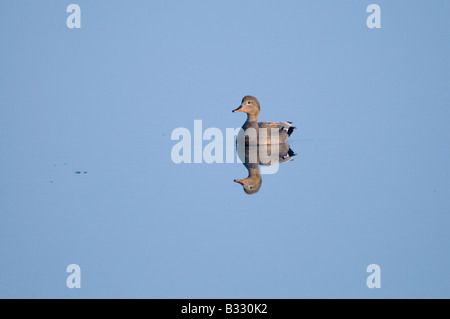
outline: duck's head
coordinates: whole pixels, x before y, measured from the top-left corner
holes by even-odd
[[[260,111],[260,105],[256,97],[250,96],[245,96],[242,100],[241,105],[236,109],[231,112],[244,112],[250,115],[258,115]]]
[[[242,185],[246,194],[253,194],[259,191],[260,188],[262,183],[262,179],[260,174],[256,174],[258,175],[254,175],[247,177],[249,178],[241,179],[235,179],[234,181]]]

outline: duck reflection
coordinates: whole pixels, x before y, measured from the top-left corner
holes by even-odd
[[[251,145],[247,143],[237,144],[237,151],[239,158],[248,171],[248,177],[243,179],[236,179],[233,181],[242,185],[245,193],[250,195],[259,192],[262,182],[262,178],[259,167],[260,165],[267,166],[278,165],[292,160],[293,156],[297,155],[289,146],[287,143],[272,145]],[[273,154],[277,156],[269,156]]]

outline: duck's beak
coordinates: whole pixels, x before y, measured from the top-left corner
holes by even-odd
[[[244,108],[241,104],[239,107],[232,111],[233,112],[245,112],[245,106]]]
[[[235,179],[234,182],[241,183],[239,184],[243,185],[248,182],[247,181],[246,179],[245,179]]]

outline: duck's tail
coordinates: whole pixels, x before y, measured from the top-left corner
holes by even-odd
[[[289,147],[288,154],[291,158],[292,157],[297,155],[297,153],[296,153],[290,148]]]
[[[283,161],[281,162],[285,162],[293,160],[293,157],[297,155],[297,153],[295,153],[290,147],[286,155],[282,156]]]
[[[288,135],[290,136],[291,135],[293,131],[297,129],[296,127],[291,126],[288,130]]]
[[[293,131],[297,129],[296,127],[292,126],[292,124],[293,123],[288,121],[287,123],[291,124],[291,125],[288,129],[288,136],[290,136],[293,132]]]

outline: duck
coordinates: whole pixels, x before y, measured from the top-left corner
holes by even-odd
[[[239,112],[243,112],[247,113],[247,119],[242,127],[242,131],[247,133],[252,131],[246,131],[250,128],[256,132],[256,137],[252,139],[249,135],[245,137],[245,144],[280,144],[287,143],[288,138],[296,128],[292,125],[293,123],[288,121],[284,122],[258,122],[258,118],[260,111],[260,104],[257,98],[253,96],[248,95],[243,97],[240,106],[232,111],[234,113]],[[278,130],[278,140],[272,141],[271,136],[272,129]],[[260,134],[260,129],[266,129],[267,134]],[[238,142],[240,136],[238,134]]]

